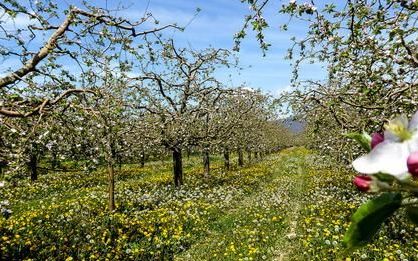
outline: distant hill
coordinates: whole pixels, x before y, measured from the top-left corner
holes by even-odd
[[[297,121],[291,118],[287,118],[280,121],[284,124],[285,128],[286,127],[289,129],[294,133],[299,133],[303,131],[305,127],[305,123],[301,121]]]

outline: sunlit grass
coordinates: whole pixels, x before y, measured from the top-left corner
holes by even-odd
[[[9,199],[13,214],[9,219],[0,218],[0,257],[8,259],[30,259],[43,260],[53,257],[60,260],[96,259],[153,260],[171,259],[184,260],[386,260],[417,260],[418,245],[415,227],[406,222],[396,225],[390,220],[373,243],[366,247],[348,253],[341,242],[352,212],[368,197],[354,190],[351,181],[352,173],[332,166],[308,150],[297,148],[268,156],[264,161],[255,163],[227,172],[223,170],[220,158],[213,158],[212,176],[208,179],[204,178],[200,158],[192,157],[185,162],[185,185],[180,189],[173,188],[170,162],[154,162],[141,168],[137,165],[125,165],[117,172],[116,191],[117,211],[111,214],[106,210],[106,172],[100,169],[90,174],[80,172],[62,173],[53,173],[43,176],[34,184],[26,181],[2,191],[1,197]]]

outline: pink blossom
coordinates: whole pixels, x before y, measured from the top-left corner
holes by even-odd
[[[372,179],[370,176],[360,175],[358,176],[356,176],[353,180],[353,184],[361,191],[366,192],[370,190],[370,186],[372,181]]]
[[[384,141],[384,135],[381,133],[374,133],[372,134],[371,145],[372,150],[375,146]]]
[[[415,151],[408,156],[407,161],[407,165],[409,173],[415,177],[418,177],[418,151]]]

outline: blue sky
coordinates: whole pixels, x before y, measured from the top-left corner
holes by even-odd
[[[165,32],[165,35],[173,37],[178,45],[186,46],[195,49],[202,49],[209,47],[229,49],[233,47],[233,35],[240,30],[243,24],[244,16],[249,13],[249,7],[238,0],[121,0],[98,0],[89,2],[93,5],[112,8],[116,5],[122,5],[127,8],[117,14],[134,20],[142,17],[146,8],[159,20],[161,25],[169,23],[177,23],[181,26],[188,25],[184,33],[174,30]],[[307,25],[299,22],[292,22],[286,32],[279,30],[279,26],[288,21],[289,17],[278,13],[280,7],[285,0],[271,0],[265,11],[265,16],[271,27],[265,31],[266,40],[273,45],[264,58],[253,33],[249,32],[248,36],[242,43],[240,52],[237,54],[241,65],[245,70],[225,70],[219,71],[217,76],[230,87],[237,86],[245,82],[247,86],[261,89],[276,96],[282,90],[289,88],[292,70],[291,61],[284,59],[287,50],[291,45],[290,37],[302,38],[305,34]],[[299,75],[304,79],[318,79],[325,78],[325,70],[319,65],[304,65]],[[59,4],[66,9],[70,4],[79,5],[79,0],[58,0]],[[0,69],[9,66],[15,66],[17,61],[10,60],[0,65]],[[201,8],[199,13],[195,18],[196,8]]]
[[[177,41],[184,45],[199,49],[210,46],[218,48],[231,48],[233,44],[233,35],[240,30],[243,24],[244,16],[249,13],[249,7],[238,0],[150,0],[148,8],[162,24],[176,22],[180,25],[189,24],[184,32],[172,32],[171,34]],[[249,32],[248,36],[242,43],[241,49],[238,54],[240,65],[245,68],[241,72],[233,71],[220,71],[219,76],[230,85],[236,86],[244,82],[250,87],[259,88],[274,95],[278,94],[281,90],[289,88],[292,69],[290,60],[284,60],[287,50],[291,45],[290,37],[303,38],[306,32],[306,24],[292,23],[286,32],[280,30],[279,26],[288,21],[289,17],[278,13],[283,2],[279,0],[272,0],[265,12],[265,17],[271,26],[266,32],[266,40],[273,45],[264,58],[253,33]],[[324,69],[319,65],[304,65],[300,74],[301,78],[318,79],[325,78]],[[133,13],[137,10],[144,10],[148,1],[139,1],[129,8],[129,13]],[[198,15],[193,19],[197,7],[201,9]],[[232,77],[227,76],[232,73]]]

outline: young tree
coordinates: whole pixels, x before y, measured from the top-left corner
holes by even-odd
[[[208,49],[201,51],[195,51],[183,48],[176,48],[173,41],[169,41],[166,45],[165,43],[160,53],[150,53],[153,62],[144,64],[141,69],[143,76],[137,77],[142,83],[140,88],[144,98],[138,107],[148,112],[156,117],[160,128],[161,140],[161,144],[172,153],[174,182],[175,186],[179,186],[183,184],[182,150],[195,142],[195,137],[199,136],[198,130],[195,126],[205,114],[207,109],[205,99],[210,95],[216,95],[221,90],[221,86],[214,76],[214,71],[220,66],[228,66],[232,63],[229,58],[229,51],[221,49]]]

